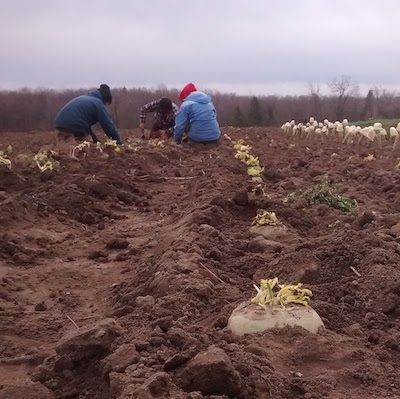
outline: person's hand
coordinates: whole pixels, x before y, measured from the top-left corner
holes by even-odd
[[[142,121],[139,125],[139,129],[141,130],[141,139],[145,139],[145,125]]]
[[[165,130],[161,130],[160,133],[160,137],[163,141],[164,140],[168,139],[168,135],[166,131]]]
[[[173,131],[169,130],[165,130],[165,138],[168,139],[172,138],[173,136]]]

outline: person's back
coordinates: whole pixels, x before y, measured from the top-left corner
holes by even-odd
[[[68,102],[59,112],[56,117],[54,123],[55,128],[60,131],[65,133],[69,133],[80,139],[90,134],[96,142],[97,139],[90,127],[99,122],[107,136],[115,140],[120,144],[122,142],[119,134],[106,108],[105,103],[111,103],[112,98],[107,85],[101,85],[99,89],[77,97]],[[102,88],[107,87],[107,89]]]
[[[181,141],[183,133],[186,131],[190,140],[203,143],[219,141],[220,136],[220,129],[217,121],[215,108],[212,102],[211,97],[204,93],[196,90],[194,85],[188,85],[182,90],[181,96],[180,96],[183,102],[176,118],[174,137],[177,142]],[[188,86],[191,88],[185,91]]]
[[[70,129],[71,131],[82,132],[82,135],[86,135],[89,133],[91,126],[98,122],[98,110],[102,105],[102,101],[99,97],[101,93],[95,92],[89,92],[89,93],[75,98],[70,101],[60,110],[55,119],[55,128],[61,128]]]

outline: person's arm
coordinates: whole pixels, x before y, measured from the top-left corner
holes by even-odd
[[[100,141],[96,135],[90,127],[90,135],[94,143],[100,142]]]
[[[176,116],[179,110],[179,109],[175,103],[173,103],[172,105],[172,109],[173,119],[175,123]],[[172,126],[172,127],[165,130],[165,133],[168,138],[171,138],[173,136],[174,130],[174,126]]]
[[[174,103],[172,105],[172,110],[174,117],[175,119],[176,117],[176,116],[179,110],[178,106]]]
[[[140,124],[144,124],[146,120],[147,113],[156,111],[156,110],[159,105],[159,100],[155,100],[142,106],[140,110],[139,118],[140,120]]]
[[[115,126],[114,122],[113,122],[109,113],[108,112],[106,107],[102,104],[98,109],[98,116],[99,122],[106,135],[117,142],[117,144],[122,144],[122,141],[119,133]]]
[[[166,137],[167,136],[169,138],[171,138],[173,135],[174,131],[174,127],[172,127],[165,130]]]
[[[175,141],[179,144],[182,142],[182,138],[185,131],[189,123],[189,105],[184,103],[183,103],[180,108],[176,116],[175,121],[174,134],[173,136]]]

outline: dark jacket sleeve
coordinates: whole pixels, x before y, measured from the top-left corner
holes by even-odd
[[[98,109],[98,116],[99,122],[106,135],[117,142],[117,144],[122,144],[122,141],[119,133],[115,126],[107,109],[104,105],[100,105]]]

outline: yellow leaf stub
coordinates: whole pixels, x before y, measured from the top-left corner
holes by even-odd
[[[282,223],[278,220],[278,219],[275,213],[276,212],[269,212],[263,209],[259,209],[255,218],[254,219],[252,224],[255,225],[261,226],[266,225],[271,225],[275,226]]]
[[[370,161],[375,160],[375,158],[373,154],[368,154],[368,156],[364,157],[364,161]]]
[[[38,153],[35,155],[33,159],[36,165],[42,173],[46,171],[56,171],[59,169],[60,163],[53,157],[57,155],[57,153],[56,152],[51,150],[45,149],[40,149]]]
[[[5,166],[9,169],[11,169],[11,162],[8,158],[4,153],[0,152],[0,165],[4,165]]]
[[[302,287],[302,283],[287,285],[283,284],[279,284],[277,276],[273,279],[261,280],[259,289],[256,285],[257,295],[250,301],[265,309],[268,306],[279,305],[283,307],[287,305],[294,304],[308,306],[311,296],[313,295],[311,290]]]

